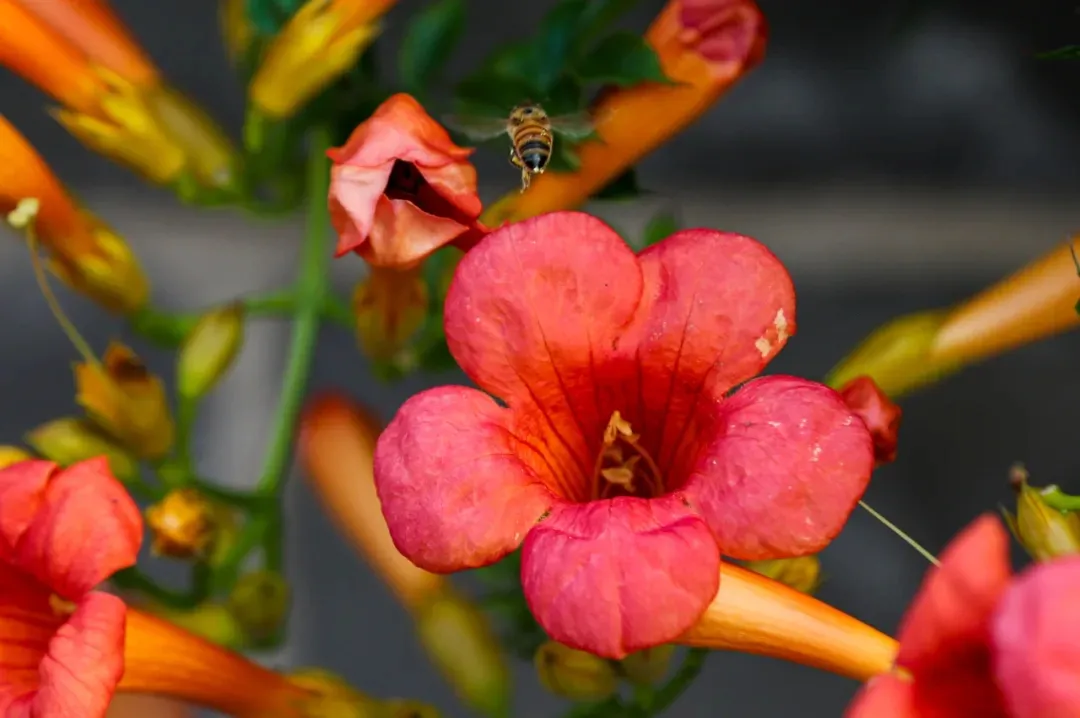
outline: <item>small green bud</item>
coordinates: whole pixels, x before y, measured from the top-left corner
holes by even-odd
[[[200,398],[209,392],[227,372],[242,346],[244,337],[244,306],[237,302],[208,312],[200,318],[181,346],[177,364],[177,391],[182,398],[192,400]]]
[[[821,584],[821,568],[819,559],[815,554],[793,558],[743,562],[745,567],[760,574],[807,594],[813,594]]]
[[[139,477],[138,461],[121,446],[87,420],[71,417],[52,420],[30,431],[25,437],[26,442],[41,456],[65,467],[89,458],[105,455],[113,473],[122,483],[129,484]]]
[[[290,591],[286,579],[278,572],[262,570],[245,574],[236,582],[228,598],[228,606],[247,635],[255,642],[260,642],[270,639],[281,627],[288,613],[290,602]]]
[[[641,685],[652,685],[661,681],[668,672],[675,648],[674,644],[664,644],[632,653],[620,662],[622,671],[631,682]]]
[[[1074,513],[1064,513],[1047,505],[1043,500],[1041,492],[1028,484],[1028,474],[1022,466],[1017,465],[1011,470],[1010,479],[1013,487],[1017,494],[1017,511],[1015,517],[1006,511],[1006,520],[1018,540],[1035,561],[1044,562],[1065,556],[1080,554],[1080,516]]]
[[[177,610],[162,606],[154,606],[152,612],[193,633],[225,647],[237,649],[245,646],[245,635],[230,610],[220,603],[207,602],[191,610]]]
[[[537,651],[534,657],[534,664],[541,682],[547,690],[556,695],[577,702],[596,702],[604,700],[614,694],[618,687],[618,675],[613,664],[609,661],[593,654],[571,648],[553,641],[546,641]]]

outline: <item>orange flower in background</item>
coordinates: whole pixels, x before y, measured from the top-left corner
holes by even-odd
[[[1077,303],[1080,298],[1080,279],[1071,249],[1075,239],[1056,247],[1013,274],[954,307],[923,312],[899,317],[878,328],[833,369],[826,383],[836,388],[861,375],[868,375],[893,399],[934,382],[970,364],[1064,332],[1080,325]]]
[[[233,149],[224,134],[203,112],[165,82],[103,0],[0,0],[0,65],[5,65],[63,105],[53,115],[78,139],[92,149],[134,169],[153,183],[168,184],[184,179],[218,191],[229,191],[236,180]]]
[[[37,239],[50,253],[52,270],[68,284],[111,310],[126,313],[139,309],[148,299],[149,285],[140,265],[125,242],[98,218],[76,204],[31,145],[7,120],[0,116],[0,150],[5,160],[0,165],[0,212],[5,215],[15,209],[22,199],[37,198],[39,205],[34,224]],[[4,0],[0,0],[1,14]]]
[[[116,570],[134,565],[141,539],[142,524],[138,508],[109,471],[107,460],[93,459],[63,470],[47,461],[25,461],[0,470],[0,657],[0,716],[74,716],[96,718],[103,715],[124,669],[125,606],[119,598],[92,590]]]
[[[645,39],[657,53],[664,73],[676,84],[646,83],[605,93],[592,109],[600,142],[586,142],[577,149],[581,167],[573,173],[547,173],[533,179],[531,188],[523,193],[514,192],[488,208],[481,219],[489,226],[525,219],[545,212],[575,208],[652,151],[695,121],[732,86],[763,59],[767,33],[766,20],[753,0],[670,0],[646,32]]]
[[[477,221],[482,207],[477,190],[477,174],[469,159],[474,150],[454,145],[446,130],[436,122],[412,96],[400,93],[388,98],[370,118],[356,128],[344,146],[328,151],[333,163],[329,196],[330,217],[338,235],[337,256],[354,251],[372,266],[405,270],[414,267],[439,248],[454,241],[469,244],[486,231]]]

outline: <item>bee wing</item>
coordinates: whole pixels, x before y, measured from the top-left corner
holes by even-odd
[[[611,115],[611,111],[606,111],[601,114],[596,114],[585,111],[563,115],[550,118],[554,130],[572,140],[582,140],[594,134],[596,125],[601,119],[606,119]]]
[[[444,123],[450,128],[464,135],[474,142],[484,142],[506,133],[506,118],[466,116],[448,116],[444,118]]]

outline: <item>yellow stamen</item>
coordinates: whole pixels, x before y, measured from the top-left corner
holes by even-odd
[[[612,487],[617,486],[631,494],[637,493],[639,487],[635,485],[635,479],[641,480],[647,493],[653,497],[663,492],[663,478],[658,466],[649,454],[640,444],[640,435],[634,433],[630,424],[621,415],[619,411],[614,411],[603,433],[602,444],[597,455],[591,483],[591,500],[606,498]],[[624,458],[624,448],[630,449],[630,455]],[[605,463],[614,465],[605,468]]]

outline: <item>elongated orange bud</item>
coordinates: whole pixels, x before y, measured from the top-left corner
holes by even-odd
[[[731,650],[767,656],[795,662],[862,681],[890,670],[898,648],[896,640],[821,601],[746,569],[725,563],[721,567],[720,587],[715,598],[698,623],[679,639],[678,643],[718,650]]]
[[[415,609],[445,585],[446,578],[419,569],[398,552],[391,539],[375,490],[373,474],[373,453],[381,427],[361,407],[338,396],[326,394],[313,400],[304,412],[299,443],[299,454],[308,476],[327,511],[339,528],[408,609]]]

